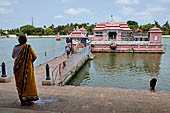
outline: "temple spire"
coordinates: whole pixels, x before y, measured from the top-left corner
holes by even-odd
[[[111,22],[114,22],[113,16],[111,14]]]

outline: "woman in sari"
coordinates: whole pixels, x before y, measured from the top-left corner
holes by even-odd
[[[20,35],[18,39],[19,44],[14,46],[12,56],[15,60],[13,69],[15,77],[17,92],[18,90],[18,95],[21,102],[21,105],[28,105],[33,104],[32,100],[33,101],[39,100],[38,99],[36,84],[34,74],[34,70],[33,63],[37,57],[31,46],[32,45],[26,44],[27,40],[26,36],[24,35]]]

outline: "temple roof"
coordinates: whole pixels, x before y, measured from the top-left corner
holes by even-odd
[[[143,30],[142,30],[138,28],[139,29],[134,30],[134,32],[143,32]]]
[[[112,30],[120,30],[131,31],[130,27],[128,26],[129,25],[124,22],[99,22],[101,23],[97,24],[95,30],[94,28],[94,32],[96,30],[109,30],[107,29]]]
[[[86,29],[85,29],[83,26],[80,30],[82,33],[87,34],[88,33]]]
[[[158,32],[162,33],[161,29],[156,27],[152,28],[148,31],[151,32]]]
[[[80,29],[75,30],[68,36],[66,38],[78,39],[83,38],[87,39],[88,37],[84,35],[89,32],[86,31],[86,29],[82,28],[79,30]]]

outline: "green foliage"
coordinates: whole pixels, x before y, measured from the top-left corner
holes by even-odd
[[[139,22],[128,20],[130,21],[127,21],[128,26],[133,30],[135,30],[139,28],[138,23]]]
[[[170,35],[170,32],[169,31],[165,31],[161,34],[166,35]]]
[[[35,28],[34,32],[35,30],[34,35],[39,35],[39,36],[44,34],[44,29],[39,27],[40,28]]]
[[[91,47],[95,47],[95,45],[93,44],[91,44]]]
[[[49,28],[46,28],[44,31],[44,35],[53,35],[54,33],[53,29]]]
[[[155,24],[156,27],[161,28],[160,23],[159,25],[158,21],[154,20]]]
[[[18,28],[16,29],[11,29],[7,30],[8,34],[14,34],[12,35],[19,34],[20,34],[20,29]]]
[[[26,25],[21,27],[20,26],[20,31],[25,34],[30,35],[34,35],[35,33],[35,27],[31,25]]]
[[[0,31],[0,36],[6,35],[6,34],[1,28]]]
[[[93,29],[94,29],[96,25],[94,24],[93,24],[89,26],[85,26],[85,29],[88,31],[90,35],[93,35]]]
[[[53,24],[48,28],[53,29],[54,29],[54,24]]]
[[[152,24],[147,24],[145,25],[141,25],[139,28],[144,31],[150,31],[148,30],[152,28],[156,25]]]
[[[130,25],[134,25],[138,26],[138,22],[129,20],[128,22],[127,20],[127,24]]]
[[[139,26],[137,25],[129,25],[129,27],[133,30],[135,30],[139,28]]]
[[[164,35],[170,35],[170,26],[167,20],[166,23],[162,26],[161,30],[162,28],[163,34]]]

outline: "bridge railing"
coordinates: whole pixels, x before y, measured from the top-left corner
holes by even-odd
[[[69,70],[73,68],[77,63],[78,65],[78,63],[83,57],[88,55],[91,51],[91,49],[90,45],[87,45],[87,46],[78,51],[76,52],[78,53],[73,54],[68,58],[65,59],[60,62],[53,68],[52,73],[52,78],[53,84],[55,84],[59,82],[60,82],[60,81]]]

